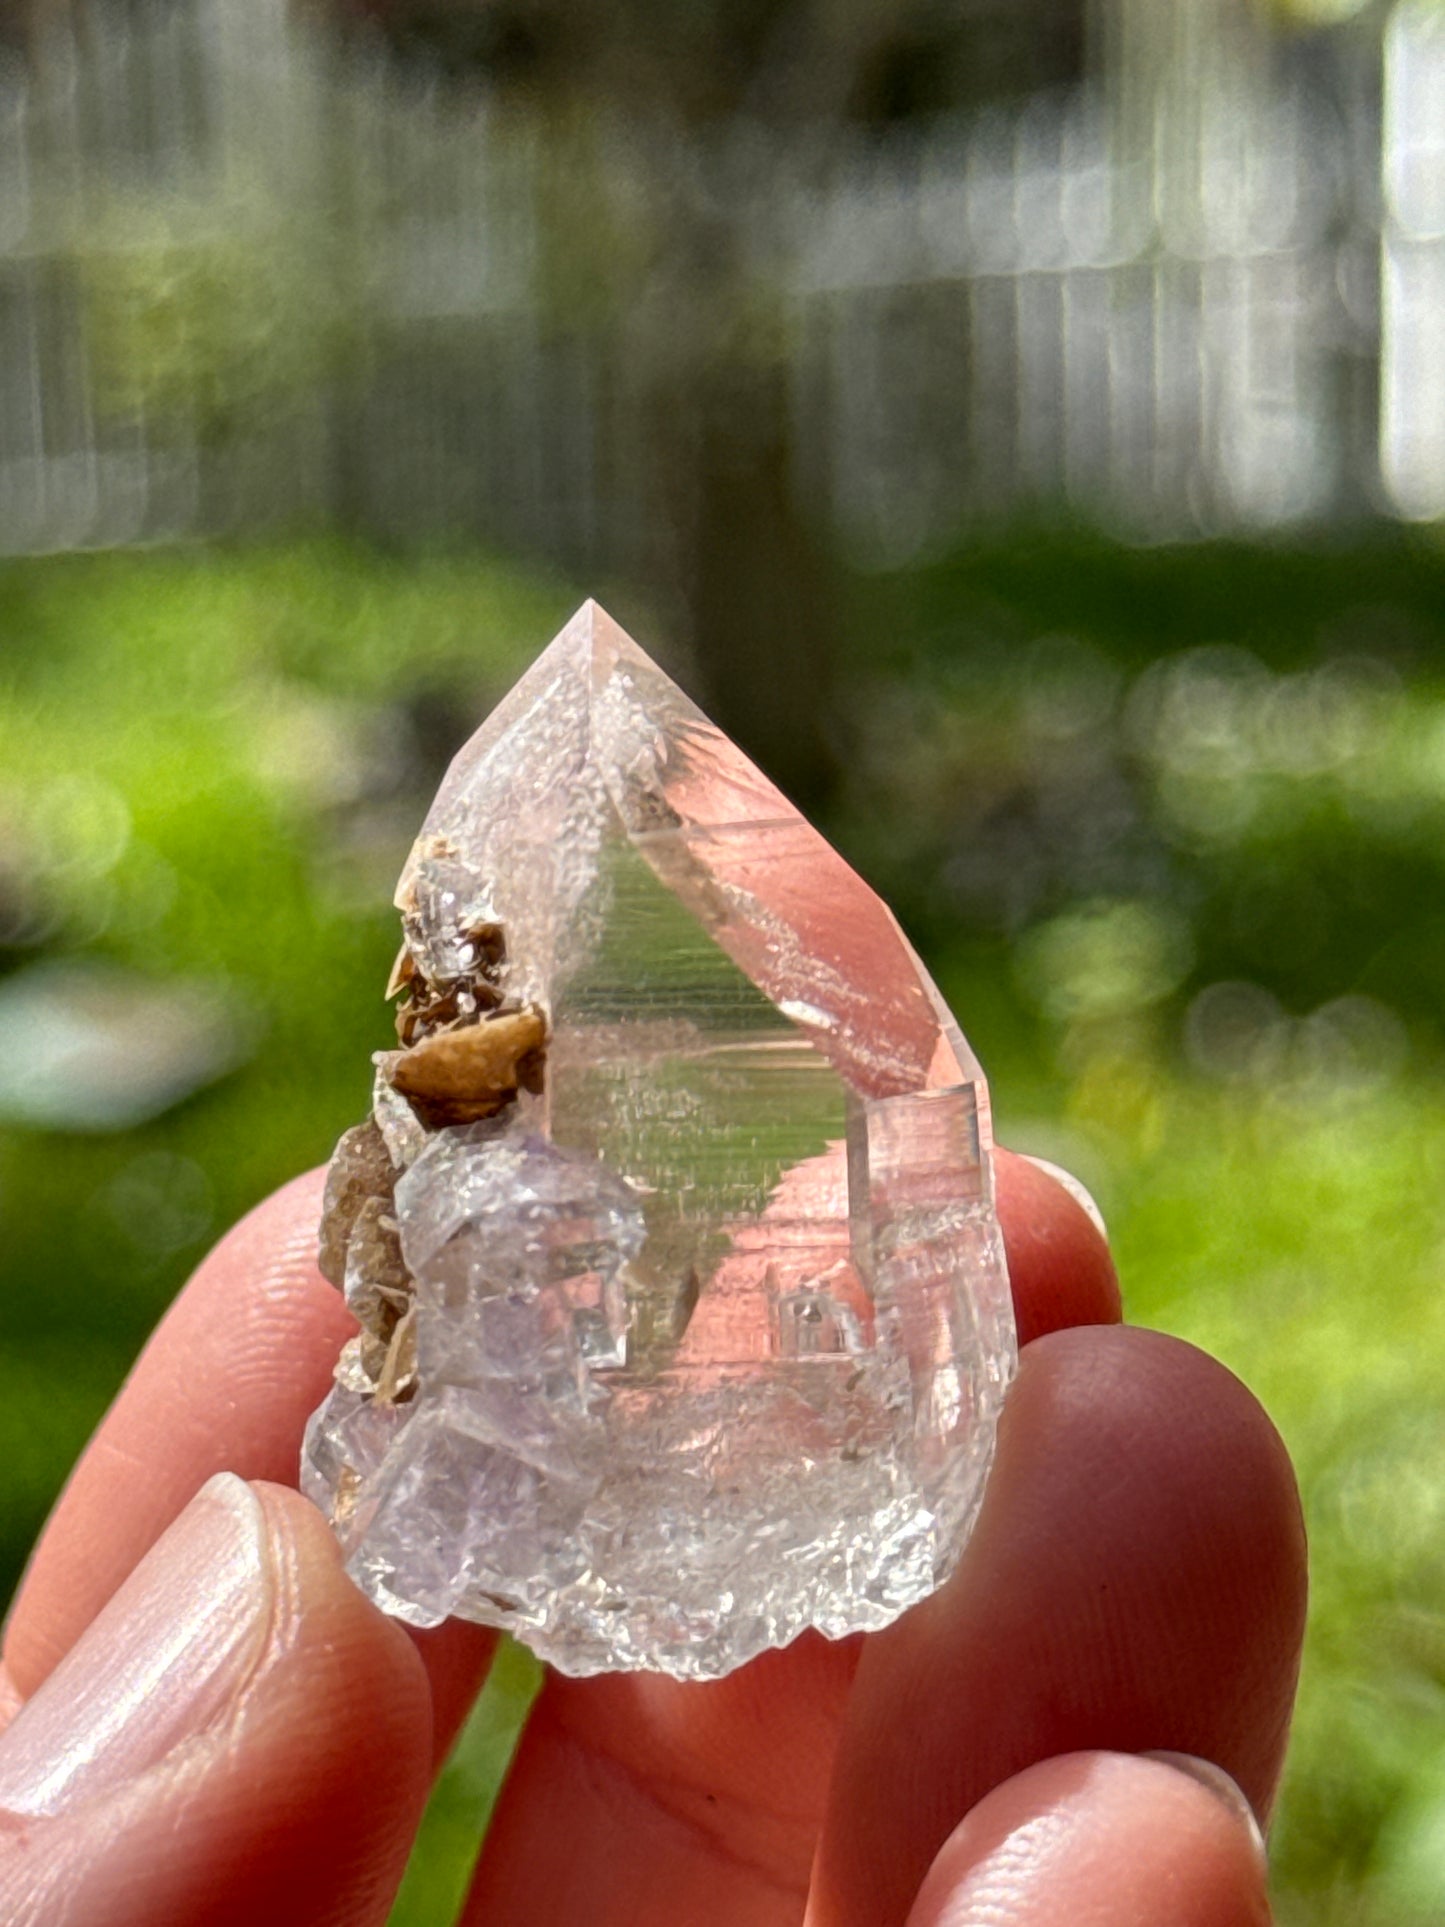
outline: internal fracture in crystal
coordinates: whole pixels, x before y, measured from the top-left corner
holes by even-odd
[[[887,908],[752,764],[598,607],[586,604],[455,759],[399,883],[398,1049],[378,1053],[373,1115],[339,1144],[327,1183],[320,1260],[360,1323],[305,1439],[303,1487],[334,1521],[353,1577],[379,1606],[419,1626],[457,1615],[508,1629],[570,1674],[637,1667],[711,1678],[813,1626],[832,1637],[883,1626],[934,1589],[955,1565],[976,1512],[1015,1351],[1007,1276],[993,1203],[987,1087],[960,1031]]]

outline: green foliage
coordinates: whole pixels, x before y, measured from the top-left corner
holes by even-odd
[[[1078,1168],[1109,1216],[1132,1315],[1210,1347],[1259,1392],[1296,1456],[1312,1540],[1315,1584],[1299,1721],[1275,1842],[1280,1919],[1297,1927],[1344,1921],[1419,1927],[1444,1915],[1445,1427],[1441,1425],[1445,1147],[1440,1016],[1445,968],[1445,566],[1427,542],[1395,537],[1336,551],[1124,551],[1066,538],[999,544],[900,578],[857,582],[837,722],[849,769],[832,833],[902,910],[990,1070],[1004,1137]],[[0,571],[0,974],[43,954],[91,953],[148,973],[218,979],[247,1007],[262,1041],[248,1066],[137,1132],[106,1137],[0,1131],[0,1282],[8,1296],[0,1441],[8,1476],[0,1549],[9,1581],[64,1473],[150,1326],[207,1243],[258,1196],[326,1151],[366,1104],[366,1050],[386,1040],[377,989],[393,950],[392,880],[443,757],[566,611],[567,595],[472,557],[393,559],[335,546],[17,563]],[[396,1914],[397,1927],[449,1917],[536,1675],[511,1654],[443,1780]]]

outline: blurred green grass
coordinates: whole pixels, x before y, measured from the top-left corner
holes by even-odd
[[[832,730],[844,773],[825,826],[904,915],[991,1073],[1001,1136],[1078,1168],[1109,1216],[1132,1316],[1208,1345],[1260,1393],[1298,1462],[1313,1543],[1314,1589],[1301,1711],[1275,1843],[1279,1913],[1286,1923],[1423,1923],[1445,1917],[1445,1294],[1445,1114],[1440,1017],[1445,970],[1445,565],[1430,542],[1396,532],[1336,548],[1128,550],[1065,535],[1016,536],[902,575],[856,581]],[[268,1189],[320,1158],[367,1103],[367,1055],[387,1029],[378,991],[395,944],[390,888],[443,759],[576,600],[566,587],[476,555],[387,556],[334,543],[17,562],[0,569],[0,983],[41,956],[99,957],[156,977],[206,976],[244,1008],[260,1042],[244,1067],[141,1128],[110,1136],[0,1128],[0,1284],[6,1293],[0,1554],[7,1591],[59,1482],[160,1311],[210,1240]],[[408,1927],[441,1919],[460,1888],[534,1672],[512,1654],[444,1778],[394,1919]]]

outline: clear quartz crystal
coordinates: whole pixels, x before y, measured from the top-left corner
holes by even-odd
[[[813,1626],[832,1636],[882,1627],[933,1590],[955,1565],[978,1506],[1016,1345],[993,1194],[986,1084],[957,1026],[887,908],[783,797],[601,610],[586,604],[454,760],[398,887],[414,996],[448,996],[435,1049],[469,1045],[515,1010],[542,1013],[545,1057],[486,1117],[421,1116],[392,1084],[400,1054],[381,1055],[373,1120],[341,1141],[328,1186],[322,1262],[372,1332],[351,1344],[306,1438],[303,1485],[335,1522],[353,1576],[377,1604],[418,1626],[455,1614],[509,1629],[566,1673],[649,1667],[690,1679],[716,1676]]]

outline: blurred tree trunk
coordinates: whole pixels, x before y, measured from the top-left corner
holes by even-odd
[[[829,725],[839,619],[837,565],[801,510],[792,470],[791,413],[781,370],[732,381],[727,370],[713,368],[704,381],[694,453],[695,520],[684,588],[691,635],[714,718],[807,810],[823,802],[836,774]]]
[[[630,568],[638,584],[677,614],[715,716],[805,807],[816,807],[834,776],[829,707],[840,626],[839,567],[797,498],[786,349],[788,252],[796,247],[799,182],[823,179],[864,128],[889,115],[899,101],[923,101],[946,55],[956,62],[975,0],[617,0],[582,10],[564,0],[331,0],[332,5],[378,21],[399,54],[417,51],[456,76],[476,75],[541,137],[539,311],[544,326],[590,336],[619,406],[631,413],[603,462],[652,528]]]

